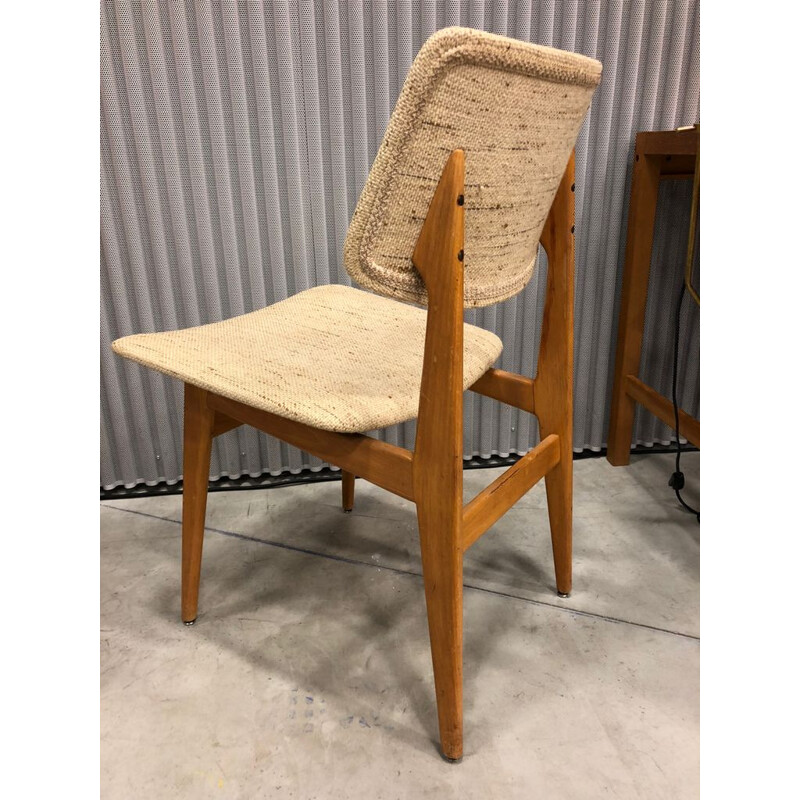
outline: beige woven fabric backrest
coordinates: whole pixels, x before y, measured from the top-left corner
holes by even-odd
[[[424,43],[410,70],[352,220],[345,244],[345,264],[348,274],[359,284],[381,294],[422,304],[427,303],[424,283],[410,260],[431,199],[450,151],[461,148],[466,156],[465,225],[465,306],[484,306],[509,298],[522,290],[532,275],[541,231],[601,73],[601,63],[587,57],[466,28],[444,28]]]

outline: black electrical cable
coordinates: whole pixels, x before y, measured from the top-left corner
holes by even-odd
[[[685,486],[685,479],[683,474],[680,470],[681,446],[679,423],[679,408],[677,398],[677,384],[678,368],[680,321],[680,317],[683,301],[686,291],[686,284],[683,280],[676,308],[675,317],[672,382],[672,399],[675,418],[676,448],[676,459],[675,470],[669,481],[669,486],[673,488],[677,498],[681,505],[696,516],[700,522],[700,513],[685,502],[681,495],[680,490]]]

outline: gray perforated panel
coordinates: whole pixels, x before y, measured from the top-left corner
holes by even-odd
[[[279,3],[174,2],[101,3],[101,220],[102,486],[180,479],[182,390],[174,381],[112,355],[110,341],[122,335],[201,324],[257,308],[323,282],[348,283],[341,261],[345,231],[409,65],[425,38],[439,28],[456,23],[583,53],[604,62],[603,79],[577,143],[575,447],[600,449],[607,433],[632,150],[636,131],[669,128],[697,121],[699,105],[699,2],[480,2],[341,3],[337,0],[289,0]],[[690,187],[675,181],[661,188],[643,357],[642,379],[668,395],[671,370],[672,314],[684,263]],[[506,344],[500,367],[532,375],[535,371],[547,269],[541,267],[522,294],[496,307],[466,312],[468,320],[497,332]],[[465,455],[524,452],[538,440],[535,419],[469,393],[465,397]],[[249,429],[240,429],[215,441],[211,473],[215,477],[320,467],[320,461]],[[690,413],[699,413],[699,315],[692,302],[685,303],[681,362],[682,404]],[[641,411],[636,424],[637,442],[670,441],[671,430]],[[385,439],[412,448],[414,425],[384,431]]]

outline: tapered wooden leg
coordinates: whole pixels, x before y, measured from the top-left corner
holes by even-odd
[[[182,519],[182,620],[187,624],[192,624],[197,616],[199,586],[210,462],[214,413],[206,405],[207,392],[186,383],[184,402],[183,514]]]
[[[462,672],[462,611],[463,419],[463,310],[464,184],[465,164],[463,150],[451,153],[433,197],[414,252],[413,263],[423,276],[428,294],[428,312],[414,463],[414,491],[418,517],[429,632],[431,644],[442,755],[451,760],[461,759],[463,750]]]
[[[430,499],[423,499],[417,506],[429,632],[432,656],[440,737],[442,752],[445,757],[452,760],[461,759],[463,751],[462,668],[463,651],[462,552],[458,544],[459,522],[453,514],[443,520],[442,505],[432,488]]]
[[[545,475],[545,480],[557,590],[560,596],[568,596],[572,590],[572,520],[573,488],[573,468],[571,444],[569,448],[561,446],[561,461]],[[547,435],[543,430],[543,436]]]
[[[661,158],[640,153],[640,141],[637,135],[627,230],[627,238],[615,364],[615,372],[607,447],[607,459],[614,466],[629,465],[636,403],[626,392],[627,375],[638,375],[644,328],[651,255],[658,193]]]
[[[539,419],[541,440],[554,433],[559,437],[559,462],[545,476],[545,480],[557,592],[560,596],[568,596],[572,590],[573,488],[573,449],[572,362],[571,353],[564,352],[562,365],[563,375],[560,390],[555,380],[547,386],[548,392],[542,392],[541,408],[537,409]]]
[[[548,284],[537,377],[534,382],[535,413],[539,419],[541,439],[555,433],[559,438],[559,463],[548,472],[545,477],[557,589],[560,595],[568,595],[572,589],[572,503],[573,371],[574,266],[574,153],[562,179],[542,235],[542,242],[548,254]]]
[[[345,512],[349,512],[352,510],[354,503],[354,487],[355,475],[342,469],[341,473],[342,479],[342,507]]]

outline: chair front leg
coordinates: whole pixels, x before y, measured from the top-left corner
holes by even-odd
[[[185,383],[184,410],[183,502],[182,526],[182,621],[188,625],[194,624],[197,616],[199,588],[212,440],[214,413],[207,405],[207,391]]]
[[[462,569],[463,553],[461,537],[463,508],[463,310],[464,184],[465,164],[463,151],[458,150],[451,153],[435,192],[414,251],[413,262],[424,278],[428,294],[428,313],[414,461],[414,495],[417,506],[424,579],[442,751],[446,759],[461,759],[463,748],[462,673]]]
[[[429,632],[431,646],[441,745],[443,756],[455,761],[462,757],[463,744],[462,675],[463,650],[462,553],[460,542],[461,496],[454,502],[448,502],[434,482],[430,483],[430,491],[417,500],[417,509]]]

